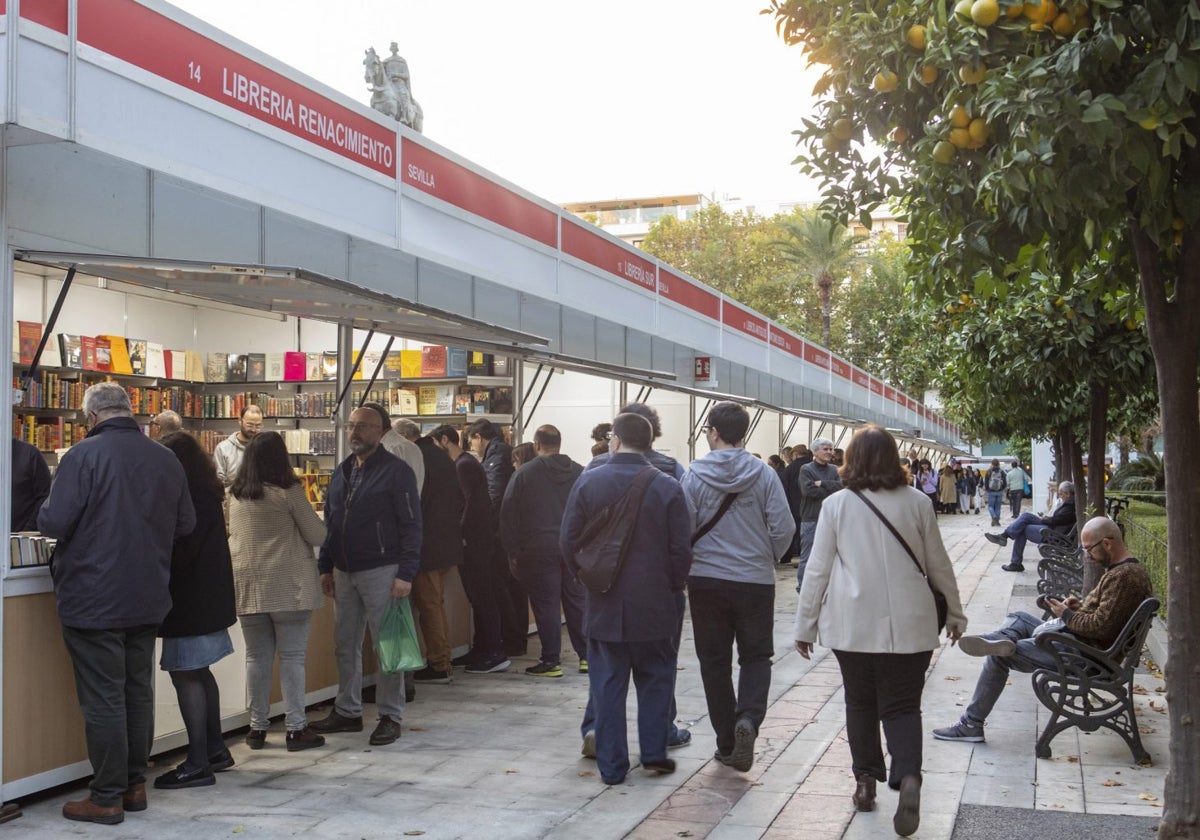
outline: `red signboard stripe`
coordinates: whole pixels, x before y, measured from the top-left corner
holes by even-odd
[[[836,374],[846,379],[852,379],[852,369],[850,365],[842,360],[835,357],[831,357],[831,370]]]
[[[821,368],[828,369],[830,364],[830,356],[823,349],[804,341],[803,348],[803,356],[804,360]]]
[[[770,333],[770,343],[777,348],[794,356],[799,358],[803,358],[803,343],[799,338],[773,324],[769,325]]]
[[[78,0],[78,37],[81,42],[290,134],[385,175],[396,176],[396,132],[269,69],[159,13],[130,0]]]
[[[599,233],[598,229],[590,228],[564,218],[562,226],[562,240],[561,245],[563,252],[590,264],[606,272],[648,291],[654,292],[658,289],[657,268],[656,264],[636,254],[630,249],[615,243]]]
[[[761,317],[732,303],[727,299],[723,299],[722,306],[722,323],[752,337],[764,341],[768,341],[769,337],[767,322]]]
[[[557,247],[557,214],[539,205],[408,138],[402,138],[400,182],[551,247]]]
[[[61,33],[66,34],[68,30],[68,7],[67,0],[22,0],[20,7],[20,16]],[[5,13],[4,3],[0,0],[0,15]]]
[[[689,281],[667,268],[660,266],[658,273],[658,289],[660,296],[714,320],[720,320],[720,297]]]

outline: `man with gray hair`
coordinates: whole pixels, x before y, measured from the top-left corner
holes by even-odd
[[[128,395],[122,386],[106,381],[87,388],[82,404],[89,435],[62,456],[48,497],[37,518],[40,532],[57,540],[52,576],[65,645],[73,663],[77,693],[84,719],[88,755],[94,771],[89,797],[63,805],[64,818],[112,825],[123,821],[125,812],[146,809],[145,773],[154,729],[154,656],[156,632],[172,605],[168,587],[174,539],[192,532],[196,519],[183,468],[173,452],[144,436],[134,418]]]
[[[825,438],[817,438],[809,444],[813,460],[801,467],[799,475],[799,560],[797,566],[797,591],[802,584],[807,562],[811,551],[822,504],[825,498],[842,489],[838,468],[832,464],[835,449],[833,442]]]
[[[174,432],[182,430],[182,419],[177,412],[168,409],[161,412],[152,420],[152,424],[158,428],[158,436],[161,437]]]
[[[1075,488],[1071,481],[1064,481],[1059,484],[1058,490],[1059,502],[1050,515],[1044,517],[1030,512],[1023,512],[999,534],[984,534],[987,540],[1002,547],[1006,545],[1009,539],[1013,539],[1013,545],[1010,563],[1002,566],[1002,570],[1014,572],[1024,571],[1023,560],[1023,552],[1027,542],[1042,544],[1046,530],[1052,530],[1064,535],[1070,534],[1076,526],[1076,511]]]

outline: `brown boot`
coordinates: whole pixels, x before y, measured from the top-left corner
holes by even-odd
[[[903,837],[909,836],[915,832],[919,826],[920,816],[920,805],[921,777],[916,775],[906,775],[901,781],[898,804],[893,821],[895,833]]]
[[[853,803],[858,811],[863,812],[873,811],[875,806],[876,792],[876,779],[868,774],[861,774],[857,780],[857,786],[852,798]]]
[[[145,782],[138,783],[130,783],[126,791],[123,795],[123,806],[125,811],[130,812],[139,812],[147,809],[147,800]]]
[[[71,820],[109,825],[120,824],[124,819],[124,809],[120,804],[111,806],[103,806],[96,803],[89,798],[65,803],[62,808],[62,813],[64,817]]]

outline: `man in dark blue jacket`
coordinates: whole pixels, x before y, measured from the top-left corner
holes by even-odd
[[[122,386],[108,382],[90,386],[83,396],[83,410],[90,430],[86,439],[70,448],[60,461],[50,494],[37,517],[41,533],[58,539],[52,573],[64,641],[73,662],[76,684],[85,726],[88,754],[94,771],[89,798],[64,804],[63,815],[68,819],[106,824],[122,823],[125,811],[146,809],[145,772],[153,736],[154,686],[153,660],[156,632],[172,605],[168,589],[173,540],[192,531],[196,518],[183,469],[173,452],[144,436],[133,418],[129,397]]]
[[[561,432],[553,425],[543,425],[534,432],[534,447],[538,456],[520,468],[509,482],[501,507],[500,535],[511,564],[515,564],[519,577],[529,596],[542,647],[540,662],[525,669],[526,675],[561,678],[561,615],[565,618],[572,645],[580,659],[579,672],[588,672],[586,638],[582,629],[584,588],[565,567],[559,543],[559,532],[568,497],[583,468],[561,452]]]
[[[325,505],[326,540],[320,551],[318,566],[323,592],[336,600],[335,648],[339,674],[339,692],[329,716],[309,726],[318,733],[355,732],[363,729],[361,692],[362,674],[361,654],[365,627],[369,627],[372,639],[378,639],[379,627],[392,599],[407,597],[420,567],[422,538],[422,517],[419,494],[413,469],[380,446],[384,428],[378,412],[367,407],[354,410],[346,427],[352,455],[339,465],[331,479]],[[377,678],[376,699],[379,721],[369,740],[372,745],[388,745],[400,737],[404,703],[404,675],[380,673]]]
[[[619,575],[607,593],[586,592],[584,630],[587,636],[590,686],[596,714],[595,749],[602,780],[607,784],[621,784],[629,769],[625,710],[629,679],[633,675],[639,699],[638,724],[641,765],[650,771],[669,774],[676,766],[666,755],[677,648],[673,641],[680,619],[683,592],[691,562],[691,517],[679,483],[657,472],[647,487]],[[575,483],[566,508],[560,536],[562,552],[574,574],[579,571],[574,559],[583,528],[600,511],[622,498],[638,474],[650,466],[644,455],[653,441],[650,423],[636,414],[620,414],[614,421],[610,445],[612,456],[608,464],[585,472]]]

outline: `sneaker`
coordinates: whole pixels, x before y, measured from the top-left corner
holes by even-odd
[[[1001,523],[999,519],[992,519],[991,522],[991,527],[1000,527]]]
[[[461,668],[475,663],[478,657],[475,650],[473,649],[451,660],[451,668]]]
[[[166,789],[171,790],[214,785],[216,781],[213,773],[207,766],[200,768],[188,769],[185,764],[180,764],[176,768],[161,775],[154,780],[154,788],[159,789]]]
[[[676,764],[674,760],[669,758],[665,758],[657,761],[642,761],[643,769],[657,775],[667,775],[675,772]]]
[[[692,742],[692,735],[689,730],[682,728],[677,728],[674,736],[668,738],[667,748],[676,748],[686,746]]]
[[[979,743],[985,742],[984,729],[982,725],[975,725],[960,719],[960,721],[952,726],[940,729],[935,729],[932,733],[935,738],[940,740]]]
[[[538,664],[526,668],[525,673],[530,676],[560,678],[564,675],[560,664],[554,663],[539,662]]]
[[[286,735],[286,748],[288,752],[299,751],[324,746],[326,739],[322,736],[313,732],[307,725],[304,729],[292,731],[288,731]]]
[[[1003,657],[1010,656],[1016,651],[1016,644],[1012,640],[1006,639],[993,640],[986,637],[969,635],[961,638],[958,644],[963,653],[972,656],[998,656]]]
[[[1010,563],[1002,566],[1002,570],[1009,572],[1021,572],[1025,571],[1023,564],[1017,563]]]
[[[586,758],[596,759],[596,736],[594,731],[589,731],[583,737],[581,751],[581,755]]]
[[[426,667],[413,673],[413,681],[419,683],[426,683],[447,684],[452,681],[452,671],[448,669],[444,671],[438,670],[428,665]]]
[[[754,755],[754,746],[757,733],[754,724],[747,718],[740,718],[735,725],[734,733],[735,741],[733,749],[728,758],[727,764],[737,770],[744,772],[749,771],[753,765]]]
[[[984,535],[985,539],[992,543],[1002,547],[1006,546],[1008,539],[1007,535],[1003,533],[998,534],[986,533]]]
[[[245,743],[251,750],[260,750],[264,748],[267,734],[265,730],[260,730],[250,729],[245,736]]]
[[[328,716],[323,719],[311,722],[307,728],[318,733],[355,732],[361,732],[363,728],[362,716],[352,718],[341,715],[335,708],[330,711]]]
[[[386,715],[381,715],[379,722],[369,738],[369,744],[376,746],[387,745],[396,741],[401,735],[401,722]]]
[[[511,660],[501,654],[491,658],[479,660],[467,665],[465,668],[466,673],[481,674],[486,674],[502,672],[508,669],[511,664]]]
[[[578,668],[578,672],[582,674],[588,674],[589,672],[588,661],[585,659],[580,659]]]

